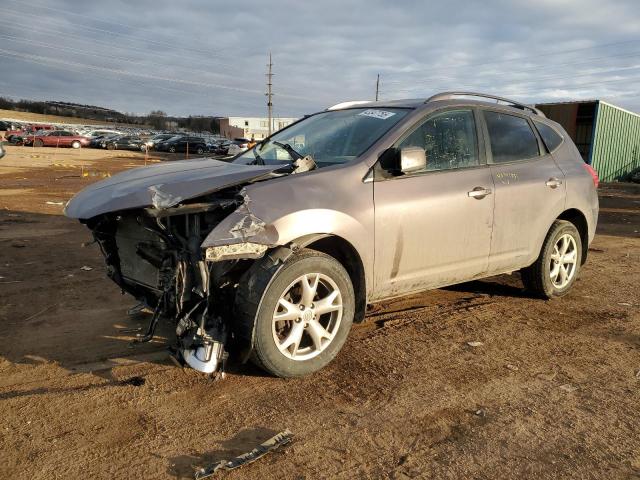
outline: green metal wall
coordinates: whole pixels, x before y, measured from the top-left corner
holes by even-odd
[[[592,147],[590,157],[592,165],[598,173],[601,181],[610,181],[623,180],[634,170],[640,167],[640,116],[600,101],[597,108]]]

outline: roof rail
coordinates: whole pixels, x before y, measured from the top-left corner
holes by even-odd
[[[545,117],[544,113],[540,110],[533,106],[498,96],[483,93],[460,91],[453,91],[449,92],[442,92],[428,98],[424,103],[427,103],[432,101],[454,99],[452,98],[461,96],[470,97],[476,97],[495,100],[498,102],[502,102],[523,110],[528,110],[535,114]]]

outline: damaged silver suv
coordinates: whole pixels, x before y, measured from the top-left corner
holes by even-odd
[[[78,219],[91,230],[104,255],[110,279],[154,311],[147,332],[137,340],[149,341],[160,318],[175,322],[177,358],[201,372],[220,372],[229,350],[243,360],[250,359],[275,376],[290,377],[308,374],[328,364],[343,346],[353,321],[362,321],[368,303],[520,269],[524,286],[536,295],[546,298],[565,295],[575,282],[595,232],[598,209],[596,173],[584,161],[564,130],[533,107],[498,97],[452,91],[425,99],[382,102],[347,102],[307,117],[276,133],[229,163],[207,158],[167,163],[127,171],[85,188],[66,204],[66,216]]]

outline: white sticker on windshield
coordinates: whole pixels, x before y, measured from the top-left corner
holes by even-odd
[[[395,115],[395,112],[384,111],[382,110],[369,109],[357,115],[364,116],[366,116],[383,120],[385,120]]]

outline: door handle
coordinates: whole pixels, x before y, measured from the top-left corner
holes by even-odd
[[[562,181],[554,177],[552,177],[545,182],[545,185],[549,187],[554,189],[561,185],[562,183]]]
[[[475,187],[474,189],[468,192],[468,196],[472,198],[481,199],[488,195],[492,193],[491,189],[490,189],[483,187]]]

